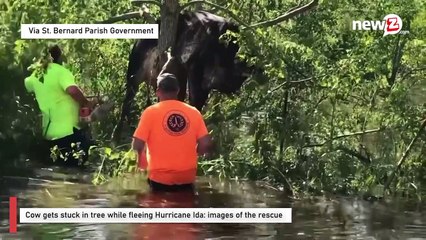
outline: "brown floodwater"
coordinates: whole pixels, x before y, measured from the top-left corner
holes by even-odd
[[[8,176],[0,177],[0,240],[7,239],[122,239],[260,239],[405,239],[426,239],[426,224],[425,207],[422,203],[404,200],[380,200],[372,202],[352,197],[321,197],[298,200],[291,199],[283,193],[261,182],[226,180],[221,180],[217,178],[199,177],[196,186],[196,194],[177,193],[163,194],[153,194],[148,191],[144,180],[139,176],[128,176],[98,187],[90,183],[91,176],[77,171],[66,171],[46,168],[38,170],[32,177],[18,177]],[[290,207],[294,210],[292,224],[95,224],[18,224],[18,234],[8,234],[8,196],[18,196],[18,207],[165,207],[232,207],[239,208]]]

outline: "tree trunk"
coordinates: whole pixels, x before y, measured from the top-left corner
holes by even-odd
[[[288,132],[286,126],[285,126],[287,123],[288,107],[289,97],[289,90],[287,89],[285,89],[284,96],[285,101],[283,105],[282,113],[283,129],[281,135],[279,150],[279,156],[280,162],[283,158],[283,156],[285,144],[285,140]]]
[[[162,3],[161,10],[160,15],[161,13],[161,21],[159,39],[158,45],[158,49],[160,53],[166,51],[174,45],[176,37],[178,24],[178,20],[180,9],[179,0],[163,0]]]

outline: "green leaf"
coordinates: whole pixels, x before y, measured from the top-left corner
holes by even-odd
[[[104,151],[104,153],[108,156],[110,156],[112,151],[112,149],[107,147],[106,147]]]

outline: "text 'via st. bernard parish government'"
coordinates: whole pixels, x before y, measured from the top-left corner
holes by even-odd
[[[21,38],[24,39],[158,39],[158,24],[21,24]]]
[[[290,208],[20,208],[20,222],[23,223],[115,223],[292,223],[292,209]]]

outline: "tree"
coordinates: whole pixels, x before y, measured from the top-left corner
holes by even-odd
[[[183,65],[179,56],[173,56],[177,33],[179,13],[193,5],[200,5],[205,4],[217,8],[234,19],[237,22],[241,25],[243,30],[251,30],[262,27],[270,27],[280,23],[305,12],[313,8],[318,4],[318,0],[314,0],[307,4],[293,8],[284,14],[273,19],[251,24],[246,23],[241,20],[237,16],[227,9],[217,4],[207,1],[199,1],[199,0],[188,2],[182,5],[176,0],[151,1],[137,0],[132,3],[142,4],[140,13],[127,13],[104,21],[105,24],[137,17],[146,17],[149,22],[153,22],[153,18],[149,16],[147,8],[144,4],[152,4],[160,7],[160,20],[161,24],[157,51],[154,51],[156,60],[153,61],[161,66],[154,66],[155,69],[166,71],[170,69],[177,69],[169,64],[179,65]],[[123,116],[129,113],[122,113],[127,110],[128,112],[131,99],[126,99],[134,94],[126,94],[126,98],[124,99],[123,108],[120,119],[113,133],[112,138],[115,143],[118,140],[121,134],[121,127],[124,121]],[[171,57],[175,60],[170,61],[166,59],[167,55],[165,51],[169,49],[170,49],[172,53]],[[145,79],[145,81],[151,82],[153,80]],[[135,81],[140,82],[137,78]]]
[[[202,5],[207,5],[218,9],[228,15],[241,25],[244,26],[243,29],[250,29],[262,27],[270,27],[290,19],[306,12],[312,9],[318,5],[319,0],[313,0],[305,5],[296,6],[285,13],[273,19],[251,24],[246,23],[237,16],[227,9],[217,4],[203,0],[194,0],[181,5],[178,0],[133,0],[132,3],[141,5],[141,11],[128,13],[103,21],[103,23],[113,23],[118,21],[122,21],[133,18],[146,18],[150,23],[154,19],[148,14],[148,10],[145,4],[149,5],[152,4],[160,7],[162,28],[160,30],[158,47],[160,52],[166,51],[169,48],[171,48],[174,42],[177,30],[177,21],[179,13],[193,5],[197,5],[197,9]]]

